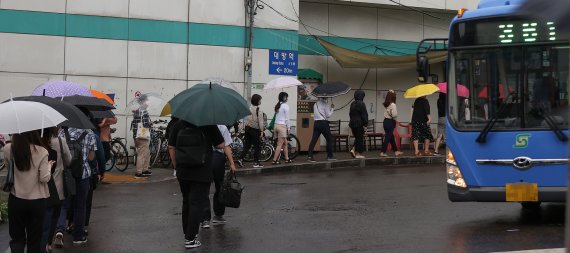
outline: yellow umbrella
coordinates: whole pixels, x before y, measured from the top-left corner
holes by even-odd
[[[432,84],[419,84],[409,89],[404,93],[404,97],[407,98],[416,98],[424,96],[430,95],[438,91],[439,91],[439,89],[436,85]]]
[[[160,115],[161,117],[171,115],[172,113],[172,109],[169,103],[167,103],[163,108]]]

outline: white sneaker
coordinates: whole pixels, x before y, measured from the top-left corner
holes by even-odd
[[[196,248],[201,246],[201,242],[197,240],[197,238],[193,239],[195,240],[185,240],[185,248],[188,249]]]
[[[253,168],[263,168],[264,166],[260,163],[254,163]]]
[[[57,232],[55,236],[54,242],[54,246],[57,248],[63,248],[64,245],[63,240],[63,233],[61,232]]]
[[[203,221],[201,224],[201,228],[208,228],[209,230],[210,226],[210,221]]]
[[[386,153],[382,152],[380,153],[380,157],[387,157],[388,155]]]

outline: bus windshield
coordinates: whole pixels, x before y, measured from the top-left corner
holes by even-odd
[[[454,127],[461,131],[481,131],[492,117],[497,119],[492,131],[524,129],[549,130],[555,128],[568,129],[568,112],[569,48],[567,44],[551,44],[547,45],[527,44],[516,46],[459,48],[450,52],[449,72],[448,103],[449,120]]]

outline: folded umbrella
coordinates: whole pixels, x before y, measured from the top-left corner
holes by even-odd
[[[66,120],[65,117],[54,109],[42,103],[26,101],[10,101],[5,103],[0,104],[0,115],[2,115],[2,120],[0,120],[0,134],[11,134],[20,133],[57,126]]]
[[[198,126],[213,125],[231,125],[250,114],[249,108],[246,100],[238,93],[231,89],[225,88],[217,84],[202,83],[194,86],[180,93],[170,100],[169,103],[172,109],[172,116],[176,117]]]
[[[84,96],[93,97],[92,93],[90,92],[88,88],[80,84],[75,83],[67,81],[60,80],[56,81],[49,81],[45,83],[40,85],[32,92],[32,96],[46,96],[55,98],[56,97],[63,97],[75,95],[79,95]]]
[[[90,111],[101,111],[115,109],[113,105],[106,101],[106,100],[94,97],[83,96],[77,95],[72,95],[74,96],[62,97],[61,97],[56,98],[74,105],[75,106],[83,108]]]
[[[351,87],[347,84],[343,82],[328,82],[330,83],[325,83],[320,85],[316,88],[313,90],[311,94],[316,97],[323,98],[330,98],[338,96],[347,94],[351,89]]]
[[[419,84],[409,89],[404,93],[404,97],[407,98],[416,98],[425,96],[430,95],[438,91],[439,91],[439,89],[436,85],[432,84]]]
[[[89,118],[78,108],[70,103],[53,98],[49,97],[39,96],[27,96],[25,97],[17,97],[7,101],[4,101],[4,103],[11,101],[25,101],[36,102],[44,104],[54,109],[68,119],[57,126],[78,128],[79,129],[94,129],[95,127],[91,122]]]

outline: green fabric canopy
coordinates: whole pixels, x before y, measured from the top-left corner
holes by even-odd
[[[308,68],[306,69],[299,69],[298,74],[298,79],[313,79],[318,80],[322,82],[323,80],[323,75],[320,73],[312,69]]]

